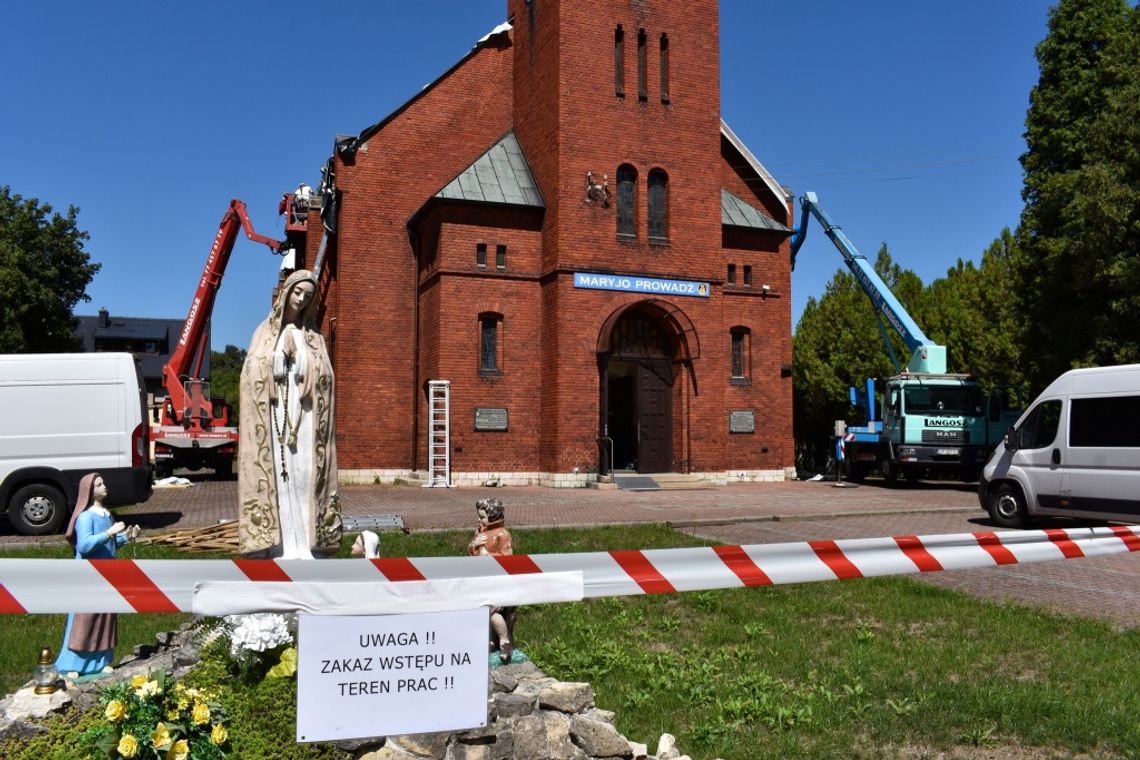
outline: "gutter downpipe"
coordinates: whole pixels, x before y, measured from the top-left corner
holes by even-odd
[[[412,416],[411,458],[410,458],[413,473],[418,470],[417,456],[419,431],[419,405],[421,391],[419,380],[419,353],[420,335],[418,314],[419,310],[419,278],[420,250],[420,236],[409,227],[408,233],[414,259],[412,286],[413,295],[412,304],[413,331]]]

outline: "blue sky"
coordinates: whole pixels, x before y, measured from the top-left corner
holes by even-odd
[[[354,134],[388,114],[447,69],[505,17],[506,0],[436,0],[432,2],[195,2],[44,0],[7,7],[0,37],[8,67],[0,129],[0,183],[61,209],[80,206],[79,226],[92,234],[86,250],[103,266],[76,312],[90,315],[103,306],[116,315],[184,318],[217,225],[231,198],[244,199],[260,233],[282,237],[276,200],[303,180],[315,186],[337,133]],[[1049,3],[1039,0],[859,3],[819,0],[807,4],[744,0],[721,0],[722,116],[780,182],[798,192],[816,190],[824,207],[869,258],[887,241],[895,260],[929,282],[961,259],[976,259],[1004,226],[1015,227],[1020,210],[1022,133],[1028,94],[1038,75],[1032,48],[1045,34]],[[243,236],[234,251],[214,312],[214,349],[230,343],[244,347],[267,307],[279,260]],[[839,255],[816,227],[800,254],[792,282],[794,320],[842,264]]]

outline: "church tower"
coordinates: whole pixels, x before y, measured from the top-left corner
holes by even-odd
[[[559,472],[598,456],[597,432],[618,434],[616,458],[643,471],[674,471],[682,462],[689,433],[679,412],[692,404],[721,408],[716,389],[707,384],[697,397],[678,374],[696,346],[686,345],[685,322],[719,322],[716,298],[686,299],[681,320],[667,316],[676,301],[576,290],[575,277],[592,274],[614,275],[624,282],[636,275],[662,279],[707,282],[722,278],[718,3],[714,0],[508,0],[509,16],[513,19],[514,125],[546,204],[542,259],[543,286],[542,470]],[[611,345],[609,356],[599,355],[600,368],[583,359],[601,352],[612,336],[598,334],[597,311],[617,311],[635,299],[647,301],[604,328],[652,346]],[[708,430],[712,452],[723,431]],[[644,444],[648,436],[661,438],[650,452]],[[714,455],[704,464],[723,467]],[[701,359],[706,368],[716,360]]]

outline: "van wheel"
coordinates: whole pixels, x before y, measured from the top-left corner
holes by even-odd
[[[1028,522],[1028,516],[1023,495],[1017,487],[1006,483],[999,486],[990,494],[988,501],[988,510],[992,519],[1000,526],[1004,528],[1018,529],[1026,526]]]
[[[47,535],[59,532],[67,516],[64,495],[59,489],[52,485],[39,483],[25,486],[16,491],[9,502],[8,514],[16,532],[23,535]]]

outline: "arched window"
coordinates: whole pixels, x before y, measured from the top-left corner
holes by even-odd
[[[637,62],[638,68],[638,93],[639,101],[644,102],[648,100],[647,83],[647,35],[644,29],[638,31],[637,42],[638,48],[637,52],[638,58]]]
[[[648,175],[648,235],[651,240],[665,240],[668,236],[667,224],[668,220],[668,176],[662,169],[652,169]]]
[[[736,382],[745,381],[749,377],[750,353],[750,329],[744,326],[736,326],[730,329],[730,343],[731,379]]]
[[[479,365],[478,370],[481,375],[494,375],[501,374],[503,367],[502,359],[503,353],[502,329],[503,315],[492,312],[484,312],[478,316],[480,344]]]
[[[622,315],[613,329],[611,356],[629,359],[652,358],[670,358],[673,353],[669,338],[658,322],[650,316],[640,311],[632,310]]]
[[[624,97],[625,93],[624,86],[624,31],[620,24],[616,26],[614,41],[615,75],[615,95]]]
[[[635,168],[627,164],[622,164],[617,171],[617,234],[619,238],[635,238],[637,233],[636,200],[637,172]]]

